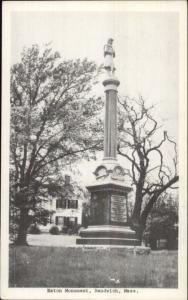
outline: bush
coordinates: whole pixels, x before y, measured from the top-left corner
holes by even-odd
[[[78,224],[74,226],[73,230],[73,234],[79,234],[79,230],[80,232],[81,225]]]
[[[52,226],[49,231],[50,234],[57,235],[60,233],[59,228],[56,226]]]
[[[33,224],[29,227],[28,232],[30,234],[40,234],[41,232],[38,226],[34,224]]]
[[[74,225],[73,227],[69,227],[67,231],[67,234],[71,235],[78,234],[79,230],[81,227],[80,225]]]
[[[68,228],[67,233],[68,235],[72,235],[74,232],[72,228]]]
[[[62,232],[63,234],[67,234],[68,228],[67,226],[62,226]]]

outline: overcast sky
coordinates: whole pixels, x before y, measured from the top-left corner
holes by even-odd
[[[12,63],[19,61],[20,54],[24,46],[28,46],[37,43],[41,45],[52,41],[52,47],[60,52],[63,58],[82,58],[87,57],[95,61],[99,64],[103,63],[103,45],[109,37],[113,37],[116,54],[115,64],[117,69],[116,73],[121,83],[118,93],[135,97],[140,93],[149,102],[156,103],[161,117],[169,122],[172,127],[171,134],[177,136],[177,130],[176,126],[178,107],[178,18],[178,14],[173,12],[118,12],[114,13],[110,12],[48,12],[17,12],[12,14],[12,40]]]
[[[163,123],[168,131],[170,136],[177,140],[178,126],[178,100],[179,84],[178,80],[179,74],[179,64],[178,49],[179,45],[178,24],[178,14],[174,12],[63,12],[13,12],[11,19],[11,57],[12,63],[20,62],[20,54],[24,46],[28,47],[35,44],[43,45],[51,41],[54,51],[59,51],[62,57],[66,59],[79,58],[87,57],[99,64],[103,63],[103,47],[109,37],[114,38],[114,46],[116,54],[115,63],[117,71],[116,75],[120,81],[119,94],[136,97],[140,94],[145,98],[148,104],[152,103],[156,104],[156,108],[155,112],[157,119]],[[102,83],[97,92],[100,95],[104,95]]]

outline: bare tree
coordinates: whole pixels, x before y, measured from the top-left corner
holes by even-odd
[[[132,227],[136,229],[140,239],[145,227],[148,214],[150,213],[153,206],[161,194],[169,188],[177,188],[173,185],[178,181],[179,177],[177,174],[177,145],[168,135],[166,131],[163,132],[163,136],[160,135],[161,128],[152,115],[153,106],[147,108],[145,102],[142,97],[137,100],[127,97],[117,100],[120,106],[119,113],[119,125],[118,123],[119,136],[118,153],[129,161],[131,168],[127,170],[127,174],[131,177],[132,183],[135,187],[135,201],[131,221]],[[163,148],[167,146],[167,142],[173,147],[173,153],[172,164],[166,164],[166,159],[164,159],[165,152]]]

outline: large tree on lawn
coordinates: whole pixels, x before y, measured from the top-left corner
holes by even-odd
[[[140,238],[141,238],[146,225],[147,218],[159,196],[169,188],[177,188],[173,185],[178,181],[179,177],[177,173],[177,148],[176,144],[168,135],[166,131],[162,132],[160,127],[152,114],[153,107],[147,107],[145,102],[141,96],[138,100],[126,97],[118,99],[119,107],[119,120],[118,129],[119,133],[118,154],[125,158],[131,167],[127,169],[127,174],[131,177],[132,184],[135,188],[135,199],[131,219],[132,226],[137,232]],[[171,154],[167,150],[171,148]],[[171,156],[171,163],[169,159],[170,154]]]
[[[65,169],[67,165],[71,164],[77,160],[95,153],[95,150],[101,147],[101,123],[100,119],[96,117],[101,109],[101,98],[96,99],[91,93],[92,86],[97,82],[97,77],[100,70],[95,63],[84,59],[69,60],[63,61],[57,52],[53,53],[47,46],[42,52],[36,44],[31,47],[24,49],[21,58],[21,62],[13,65],[11,69],[11,118],[10,141],[10,199],[13,206],[18,208],[20,212],[19,225],[17,243],[22,244],[26,243],[26,234],[30,219],[28,215],[31,210],[34,212],[38,204],[47,192],[47,188],[55,184],[61,184],[61,172]]]

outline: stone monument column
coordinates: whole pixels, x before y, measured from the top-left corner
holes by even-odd
[[[113,39],[109,39],[104,47],[104,66],[106,77],[103,82],[104,89],[106,97],[105,102],[104,144],[104,158],[98,165],[94,172],[95,177],[95,181],[87,186],[87,189],[91,192],[90,207],[90,220],[88,228],[83,229],[80,233],[81,238],[77,239],[77,244],[110,245],[130,245],[134,246],[140,244],[140,242],[136,237],[135,231],[132,230],[129,225],[128,206],[127,199],[128,193],[133,189],[126,184],[124,169],[119,162],[118,164],[117,155],[117,89],[120,83],[118,79],[115,76],[115,66],[114,64],[115,52],[112,45],[113,43]]]
[[[115,57],[115,52],[112,46],[113,40],[114,39],[109,39],[107,43],[104,47],[104,68],[106,71],[107,78],[103,81],[103,84],[105,88],[106,99],[105,106],[105,118],[104,141],[104,159],[116,159],[116,156],[117,130],[117,87],[119,86],[120,82],[114,77],[115,69],[113,58]]]
[[[106,97],[105,110],[105,121],[104,140],[104,159],[116,159],[117,139],[117,86],[119,85],[119,81],[112,77],[113,78],[104,80],[103,84],[105,88]]]

